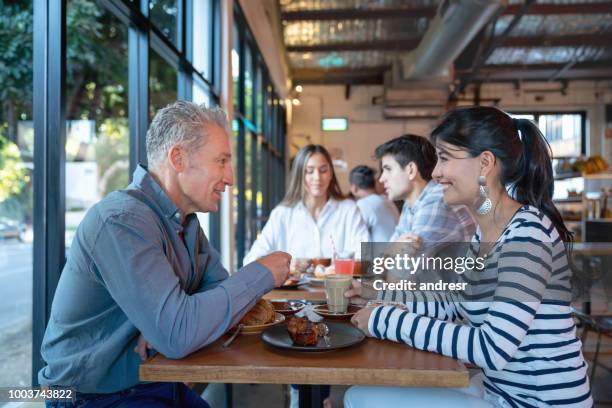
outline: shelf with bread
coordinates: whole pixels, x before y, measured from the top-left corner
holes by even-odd
[[[574,233],[574,237],[577,242],[587,239],[594,225],[591,221],[612,218],[612,211],[608,210],[608,198],[612,193],[611,185],[612,175],[609,165],[601,156],[595,156],[589,157],[580,156],[576,157],[563,157],[555,158],[553,162],[555,183],[555,193],[553,201],[559,210],[568,228]]]
[[[556,180],[560,180],[572,178],[585,177],[597,177],[601,174],[608,174],[612,175],[612,173],[606,173],[609,168],[609,165],[605,159],[599,155],[595,155],[587,158],[583,156],[569,157],[558,157],[553,159],[554,172]]]

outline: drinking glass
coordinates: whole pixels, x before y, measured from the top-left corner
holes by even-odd
[[[354,252],[340,252],[335,255],[334,260],[335,273],[341,275],[348,275],[352,276],[353,274],[355,263],[354,256]]]

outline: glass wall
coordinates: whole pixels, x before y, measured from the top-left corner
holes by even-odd
[[[150,52],[149,93],[149,118],[152,119],[158,110],[177,100],[177,71],[166,61],[154,51]]]
[[[68,49],[66,61],[67,78],[66,82],[65,207],[65,233],[66,247],[70,246],[75,231],[89,208],[110,192],[125,187],[129,181],[128,81],[128,27],[110,12],[94,2],[85,2],[81,0],[70,0],[67,4],[67,41]],[[108,53],[111,48],[114,52]]]
[[[517,118],[522,118],[530,120],[537,124],[539,128],[546,138],[550,145],[554,158],[569,157],[577,157],[586,153],[586,114],[582,112],[539,112],[535,113],[515,113],[510,116]]]
[[[33,78],[32,64],[33,38],[33,10],[31,1],[0,2],[0,90],[0,212],[0,345],[0,387],[17,386],[27,386],[31,385],[32,333],[33,232],[33,201],[34,135],[32,118]]]
[[[281,104],[269,77],[266,65],[249,29],[248,25],[236,3],[235,5],[234,42],[232,53],[232,68],[235,120],[234,124],[236,167],[236,183],[233,190],[236,254],[235,266],[240,268],[243,259],[265,224],[271,210],[281,200],[284,193],[285,167],[285,109]]]
[[[158,30],[180,50],[179,33],[177,29],[177,25],[179,21],[179,6],[180,0],[149,0],[149,13],[150,21],[154,24],[156,29]],[[206,4],[206,1],[201,2]]]
[[[88,208],[114,190],[125,187],[131,178],[131,170],[139,163],[146,164],[145,135],[150,120],[158,109],[178,99],[192,100],[209,105],[219,104],[218,66],[220,61],[218,0],[154,0],[137,2],[120,0],[65,0],[44,8],[44,2],[0,2],[0,76],[3,86],[0,91],[3,108],[0,112],[0,345],[0,386],[28,385],[36,382],[36,373],[43,364],[38,351],[46,325],[55,288],[73,235]],[[213,214],[202,218],[211,243],[218,246],[220,233],[219,215]],[[37,30],[33,33],[34,18],[38,18]],[[34,151],[34,141],[44,144]],[[33,81],[40,92],[33,94]],[[34,167],[34,162],[47,164]]]
[[[127,185],[137,164],[146,164],[145,137],[150,120],[158,109],[178,99],[192,100],[209,105],[219,104],[220,74],[220,0],[65,0],[57,2],[24,1],[0,2],[0,100],[2,104],[0,111],[0,345],[0,387],[37,384],[36,374],[43,364],[39,351],[55,290],[74,233],[88,208],[111,192]],[[284,114],[260,53],[236,4],[235,50],[232,54],[236,115],[233,126],[236,171],[235,208],[237,256],[233,266],[238,265],[263,225],[270,210],[282,198],[284,178]],[[212,245],[219,248],[221,220],[217,212],[200,217]]]

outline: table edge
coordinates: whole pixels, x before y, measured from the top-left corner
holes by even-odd
[[[462,363],[459,370],[428,370],[412,369],[408,371],[404,369],[378,369],[374,370],[366,368],[337,368],[307,367],[297,369],[289,367],[264,367],[248,366],[234,367],[219,365],[207,366],[203,371],[201,366],[193,365],[186,365],[174,366],[165,364],[159,365],[149,363],[140,366],[139,372],[141,381],[183,381],[188,382],[211,383],[294,384],[366,385],[376,385],[418,387],[469,387],[469,372]],[[334,375],[330,377],[330,370],[334,371]]]

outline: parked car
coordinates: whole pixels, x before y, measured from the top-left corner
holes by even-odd
[[[0,239],[16,239],[20,241],[23,241],[24,236],[26,228],[24,224],[20,222],[4,218],[0,220]]]

